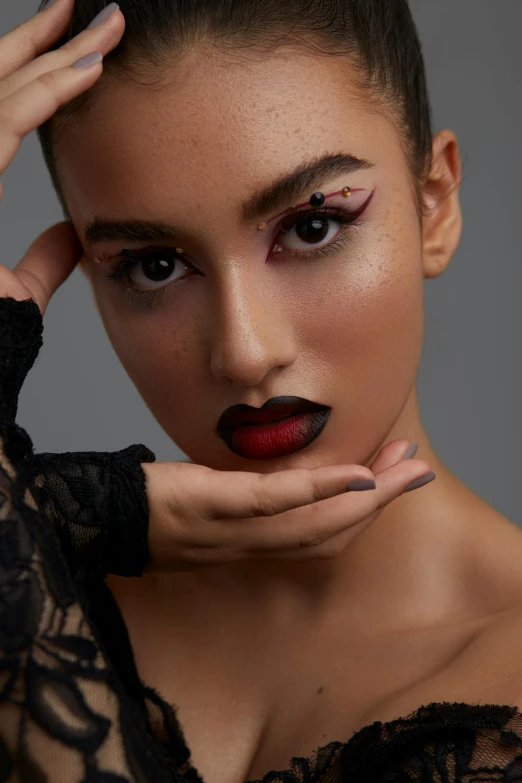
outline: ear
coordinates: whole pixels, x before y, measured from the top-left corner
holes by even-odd
[[[461,181],[461,162],[457,138],[451,130],[441,130],[433,139],[433,159],[430,172],[424,183],[422,191],[425,208],[423,219],[423,259],[424,277],[435,278],[445,271],[459,243],[462,230],[462,216],[459,199],[459,192]]]

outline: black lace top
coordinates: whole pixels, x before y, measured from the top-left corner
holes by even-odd
[[[154,454],[142,444],[113,453],[85,452],[35,455],[29,435],[15,423],[19,391],[42,346],[43,321],[38,307],[31,299],[22,302],[0,297],[0,781],[71,783],[204,783],[192,763],[175,708],[140,681],[122,615],[103,578],[109,573],[139,577],[147,560],[148,511],[142,463],[154,461]],[[378,721],[357,731],[348,742],[332,742],[317,749],[311,758],[294,757],[286,770],[268,772],[261,783],[473,783],[522,781],[522,715],[515,706],[440,702],[421,706],[405,718],[383,723]]]

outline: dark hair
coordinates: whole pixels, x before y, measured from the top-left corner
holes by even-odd
[[[59,109],[37,132],[49,172],[66,218],[70,218],[60,187],[53,150],[52,130],[73,121],[78,112],[103,86],[105,74],[122,79],[135,79],[142,83],[150,77],[151,85],[161,72],[192,47],[203,44],[239,60],[257,54],[269,56],[279,46],[323,55],[343,57],[355,65],[359,84],[369,89],[377,104],[390,111],[395,120],[412,176],[420,215],[423,210],[420,185],[431,164],[432,148],[431,112],[421,45],[407,0],[118,0],[127,24],[121,41],[104,59],[104,73],[94,86]],[[69,31],[51,49],[58,48],[84,29],[96,14],[106,6],[106,0],[76,0]]]

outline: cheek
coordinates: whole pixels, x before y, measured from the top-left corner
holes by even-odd
[[[308,320],[303,326],[305,337],[302,342],[310,352],[325,365],[324,369],[340,377],[361,394],[367,394],[366,383],[386,382],[387,387],[404,370],[410,375],[417,365],[423,337],[423,293],[422,280],[413,275],[401,277],[377,276],[361,289],[340,286],[328,297],[327,302],[307,302]]]
[[[380,443],[403,409],[414,383],[421,355],[424,329],[423,304],[424,288],[420,236],[409,230],[403,234],[374,236],[364,253],[357,254],[357,261],[347,264],[346,273],[336,276],[335,283],[327,291],[307,302],[308,321],[303,321],[302,342],[310,352],[310,359],[318,364],[317,373],[323,375],[325,391],[331,389],[333,405],[338,404],[341,430],[353,432],[356,426],[355,443],[362,451],[373,441]]]
[[[115,352],[128,375],[146,404],[162,426],[172,419],[174,412],[186,409],[194,397],[194,389],[203,388],[203,384],[208,382],[208,372],[201,363],[207,355],[198,342],[198,332],[193,325],[201,320],[193,310],[177,312],[174,318],[166,308],[148,312],[138,312],[121,305],[117,306],[102,294],[97,299],[97,304],[104,327]]]
[[[406,258],[391,260],[381,257],[357,275],[348,275],[343,279],[336,276],[336,283],[326,294],[318,298],[312,296],[307,299],[307,320],[302,322],[307,335],[305,345],[315,347],[316,354],[329,359],[332,366],[343,367],[347,363],[353,368],[355,364],[367,364],[372,367],[372,372],[385,372],[390,363],[408,361],[412,354],[412,348],[422,340],[423,320],[423,280],[420,271],[420,262],[412,263]]]

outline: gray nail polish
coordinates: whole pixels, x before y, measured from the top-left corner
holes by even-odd
[[[360,491],[374,489],[376,488],[376,484],[374,480],[366,479],[358,479],[350,482],[347,486],[347,491]]]
[[[71,65],[76,68],[85,68],[90,66],[97,62],[100,62],[103,58],[102,53],[97,51],[89,54],[81,58]]]
[[[418,449],[418,445],[414,443],[411,443],[408,449],[403,458],[404,459],[410,459],[414,457]]]
[[[41,11],[42,10],[44,10],[53,5],[56,1],[57,0],[47,0],[42,7]]]
[[[94,28],[104,23],[119,7],[118,3],[112,2],[101,11],[101,12],[97,14],[89,24],[86,29]]]
[[[436,478],[436,474],[432,471],[420,477],[415,480],[406,488],[405,492],[410,492],[408,491],[414,490],[423,486],[434,480]]]

